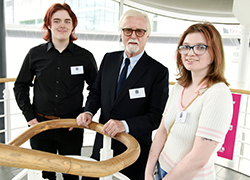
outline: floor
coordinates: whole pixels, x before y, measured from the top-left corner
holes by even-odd
[[[233,170],[223,167],[219,165],[215,165],[217,174],[216,177],[218,178],[215,180],[250,180],[250,176],[247,176],[243,174]]]
[[[221,166],[220,165],[216,165],[217,179],[218,180],[250,180],[250,176],[247,176],[238,172],[229,169]],[[18,174],[22,169],[9,167],[0,166],[0,180],[10,180]],[[85,156],[89,156],[91,152],[92,147],[84,147],[82,152]],[[58,180],[62,180],[61,174],[58,173],[57,176],[58,176]],[[20,180],[27,180],[27,177],[24,177]]]

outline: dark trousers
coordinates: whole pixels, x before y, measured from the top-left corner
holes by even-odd
[[[71,131],[68,130],[68,128],[60,128],[62,129],[57,129],[49,130],[42,132],[36,135],[30,139],[30,142],[32,149],[48,152],[56,154],[65,155],[81,155],[81,151],[83,140],[83,129],[79,129],[75,128]],[[44,179],[48,178],[50,180],[56,180],[56,174],[55,172],[51,172],[43,171],[42,174]],[[77,180],[80,178],[79,177],[75,175],[63,174],[63,176],[64,180]],[[39,122],[46,120],[42,117],[37,116]]]

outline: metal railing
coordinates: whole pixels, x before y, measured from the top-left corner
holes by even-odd
[[[238,121],[236,138],[234,151],[233,160],[229,160],[222,158],[218,158],[217,164],[219,164],[247,175],[250,175],[248,168],[250,165],[250,105],[249,103],[250,91],[246,90],[236,89],[230,89],[232,93],[241,94],[241,100]],[[6,142],[8,142],[16,136],[17,132],[22,132],[27,129],[26,121],[18,108],[14,98],[13,87],[14,82],[16,78],[4,78],[0,79],[0,83],[5,83],[4,99],[0,99],[0,102],[4,102],[5,111],[4,114],[0,114],[0,117],[5,117],[5,128],[1,130],[0,129],[0,133],[5,133]],[[19,116],[19,121],[23,121],[23,124],[18,127],[14,126],[10,121],[14,120],[13,116]],[[12,108],[17,109],[17,112],[12,112]],[[175,82],[169,82],[171,86],[175,84]],[[89,135],[94,134],[88,131]],[[87,137],[83,139],[88,139]]]

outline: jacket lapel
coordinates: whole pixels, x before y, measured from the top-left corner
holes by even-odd
[[[113,100],[114,101],[116,93],[117,80],[119,75],[120,69],[121,64],[123,59],[123,52],[119,54],[118,53],[117,57],[114,57],[115,61],[110,65],[112,68],[112,74],[111,72],[109,79],[108,77],[110,83],[111,82],[115,82],[111,84],[110,91],[111,91],[110,93],[112,97],[111,97]],[[109,82],[108,84],[110,84]]]
[[[120,91],[120,92],[116,98],[113,105],[114,106],[122,100],[124,96],[128,93],[129,89],[140,80],[143,75],[147,72],[148,68],[147,63],[148,65],[149,61],[147,54],[146,53],[146,51],[137,63],[129,75],[124,84],[124,85]]]

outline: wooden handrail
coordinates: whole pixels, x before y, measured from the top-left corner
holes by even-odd
[[[61,119],[59,120],[54,120],[42,122],[35,125],[31,127],[26,131],[18,137],[7,144],[0,144],[0,165],[3,166],[41,170],[64,173],[82,176],[95,177],[102,177],[111,175],[117,172],[134,163],[138,159],[140,152],[140,147],[138,142],[130,135],[126,133],[119,133],[113,138],[126,145],[127,149],[126,151],[110,159],[102,161],[87,161],[78,159],[35,150],[22,148],[18,147],[19,146],[35,135],[39,133],[50,129],[65,128],[73,127],[76,128],[83,128],[82,126],[78,126],[75,119]],[[91,130],[101,133],[103,125],[95,122],[92,122],[89,126]]]
[[[243,94],[250,95],[250,91],[246,90],[238,89],[234,89],[230,88],[231,92],[234,93]],[[0,78],[0,83],[10,82],[14,82],[16,78]],[[169,85],[173,85],[177,82],[169,82]]]
[[[0,78],[0,83],[13,82],[17,79],[15,78]]]

